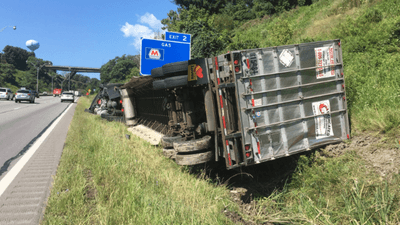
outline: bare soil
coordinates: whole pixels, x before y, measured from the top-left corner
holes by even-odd
[[[323,151],[323,153],[330,157],[336,157],[341,155],[347,151],[355,151],[366,162],[367,166],[372,169],[381,176],[390,179],[392,175],[399,172],[400,166],[400,154],[399,145],[380,135],[375,135],[367,134],[354,137],[352,139],[350,142],[327,146]]]

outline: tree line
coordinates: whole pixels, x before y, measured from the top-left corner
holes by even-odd
[[[7,45],[3,48],[3,53],[0,53],[0,86],[5,87],[9,87],[15,91],[21,87],[25,87],[29,89],[36,90],[37,76],[37,69],[34,67],[48,63],[52,64],[51,61],[47,61],[36,57],[34,52],[29,52],[21,48]],[[68,73],[59,74],[54,71],[42,67],[39,71],[39,93],[46,91],[47,92],[52,92],[51,88],[67,88],[67,81],[64,81]],[[71,89],[76,90],[80,89],[83,90],[97,88],[101,82],[98,79],[85,76],[80,74],[76,74],[71,82]]]

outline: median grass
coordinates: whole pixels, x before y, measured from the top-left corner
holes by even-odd
[[[232,203],[229,199],[228,193],[223,186],[216,186],[206,179],[199,179],[195,176],[190,174],[185,167],[181,167],[161,155],[163,150],[133,136],[129,140],[124,136],[128,134],[126,126],[120,123],[104,121],[98,116],[83,112],[90,106],[90,98],[82,97],[79,101],[70,126],[62,156],[57,172],[42,224],[231,224],[230,220],[223,214],[224,209],[232,207]]]

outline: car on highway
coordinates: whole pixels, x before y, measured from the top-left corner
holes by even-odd
[[[17,103],[23,101],[29,101],[30,103],[34,103],[35,101],[35,97],[34,93],[30,90],[24,89],[20,89],[16,92],[15,99],[15,103]]]
[[[1,87],[0,90],[0,99],[13,100],[14,96],[14,94],[11,90],[10,88],[5,88]]]
[[[61,102],[68,101],[74,102],[75,96],[74,98],[74,93],[72,92],[64,92],[62,93],[60,99],[61,97]]]
[[[47,96],[48,94],[46,91],[42,93],[43,96]]]

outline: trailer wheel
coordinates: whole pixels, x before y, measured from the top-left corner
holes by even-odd
[[[188,68],[188,61],[181,61],[179,62],[169,63],[162,66],[162,71],[164,75],[168,75],[177,73],[186,74],[187,74]]]
[[[212,150],[208,151],[194,154],[177,154],[175,160],[178,165],[195,165],[207,162],[212,160],[213,158],[214,151]]]
[[[170,148],[170,149],[173,148],[173,143],[176,142],[182,141],[185,139],[181,136],[179,135],[177,136],[170,137],[164,136],[162,137],[161,140],[162,147],[165,149]]]
[[[171,159],[175,159],[176,157],[176,151],[173,149],[168,149],[164,148],[163,151],[163,155],[167,158]]]
[[[158,67],[151,70],[151,76],[154,78],[156,78],[164,76],[163,72],[162,67]]]
[[[200,139],[197,139],[188,141],[174,142],[173,145],[174,149],[179,153],[186,153],[198,151],[207,149],[210,147],[211,143],[211,136],[209,136],[207,135]]]
[[[180,75],[182,76],[169,77],[162,80],[159,80],[153,81],[153,88],[157,90],[158,89],[165,89],[177,87],[183,86],[187,85],[187,75]]]

